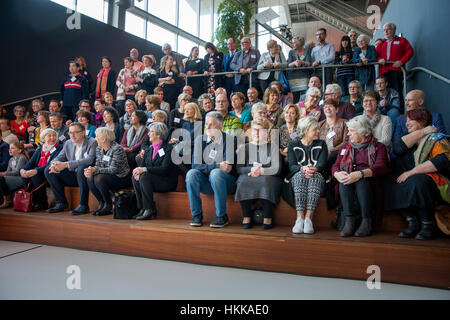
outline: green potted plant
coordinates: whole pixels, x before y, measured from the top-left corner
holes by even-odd
[[[252,3],[240,3],[234,0],[223,0],[218,7],[218,26],[215,33],[215,40],[217,49],[225,54],[228,50],[227,45],[227,40],[230,38],[234,38],[239,49],[240,45],[240,40],[250,32],[250,21],[252,17]]]

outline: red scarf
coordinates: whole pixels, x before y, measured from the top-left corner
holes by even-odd
[[[355,149],[349,141],[345,147],[345,153],[342,158],[340,164],[340,170],[349,173],[353,172],[354,152]],[[368,153],[369,167],[373,166],[376,160],[376,146],[377,140],[372,136],[365,142],[363,142],[357,150],[367,149]]]
[[[110,67],[105,69],[106,68],[101,69],[97,76],[97,81],[95,97],[97,99],[101,98],[102,95],[106,92],[107,88],[107,81],[109,73],[111,69]]]
[[[53,148],[46,153],[45,154],[43,146],[41,149],[41,154],[40,159],[38,163],[37,167],[41,167],[47,165],[49,157],[50,157],[51,151],[52,150],[58,146],[58,141],[53,147]]]

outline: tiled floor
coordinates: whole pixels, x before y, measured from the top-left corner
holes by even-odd
[[[430,288],[381,283],[381,290],[369,290],[363,281],[302,276],[298,275],[256,271],[233,268],[216,267],[86,251],[35,244],[0,241],[0,299],[133,299],[202,300],[279,299],[294,300],[315,299],[441,299],[450,300],[450,291]],[[77,271],[67,273],[69,266],[76,266]],[[79,283],[81,289],[67,289]]]

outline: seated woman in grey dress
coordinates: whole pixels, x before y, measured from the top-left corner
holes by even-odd
[[[419,109],[411,110],[406,113],[406,124],[409,133],[393,143],[393,153],[397,156],[393,159],[395,171],[384,180],[384,203],[386,211],[396,210],[404,217],[407,223],[407,228],[400,233],[398,237],[409,238],[414,237],[419,240],[429,240],[435,235],[434,221],[436,200],[441,199],[450,204],[450,191],[449,187],[450,175],[450,144],[448,138],[438,132],[432,124],[432,117],[430,112],[424,108]]]
[[[264,219],[262,229],[268,229],[272,228],[272,215],[273,207],[278,204],[280,196],[281,186],[281,160],[278,146],[271,144],[268,135],[270,124],[266,118],[259,117],[252,121],[251,126],[252,139],[250,143],[245,144],[238,149],[237,157],[238,161],[237,170],[239,177],[237,181],[237,189],[235,195],[235,201],[239,201],[241,205],[243,213],[243,217],[242,227],[246,229],[251,228],[251,206],[255,200],[259,200],[262,207]]]
[[[96,128],[95,134],[97,143],[95,161],[95,166],[90,166],[84,169],[84,175],[87,180],[87,184],[89,189],[99,202],[99,206],[93,215],[101,216],[105,215],[112,214],[112,203],[110,191],[127,187],[131,184],[130,177],[130,169],[124,148],[115,141],[114,131],[105,127]]]
[[[327,145],[323,140],[319,140],[319,136],[320,130],[318,121],[312,115],[299,120],[297,130],[298,138],[290,143],[288,147],[288,155],[290,172],[288,178],[291,182],[294,191],[297,215],[297,219],[292,230],[293,233],[305,233],[310,234],[314,233],[312,218],[314,212],[316,208],[324,186],[325,181],[323,177],[323,172],[326,166],[328,153]]]
[[[3,199],[3,203],[0,208],[8,208],[12,203],[11,192],[15,191],[24,185],[24,181],[20,176],[20,171],[30,158],[27,153],[24,149],[24,145],[19,142],[15,142],[10,145],[9,149],[9,153],[11,157],[9,160],[8,166],[6,171],[0,173],[0,195]]]

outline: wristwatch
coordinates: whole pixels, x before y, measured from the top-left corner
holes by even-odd
[[[360,171],[362,177],[360,178],[364,178],[365,176],[364,172],[362,171],[364,170],[360,170]]]

